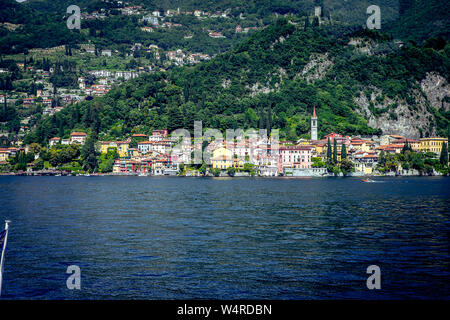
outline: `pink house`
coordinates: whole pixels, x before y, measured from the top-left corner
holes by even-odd
[[[279,152],[278,170],[280,173],[283,172],[283,168],[311,168],[312,146],[295,146],[289,147],[280,147]]]

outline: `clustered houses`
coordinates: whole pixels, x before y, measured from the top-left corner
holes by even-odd
[[[129,139],[125,141],[103,141],[99,144],[101,153],[106,153],[113,148],[117,150],[119,157],[115,162],[113,168],[113,173],[120,174],[132,174],[134,173],[160,175],[173,175],[177,174],[179,161],[176,153],[172,151],[172,146],[176,143],[175,139],[168,137],[168,130],[155,130],[151,136],[143,134],[135,134]],[[130,146],[132,139],[139,141],[136,148]]]
[[[342,159],[342,153],[345,146],[347,157],[353,164],[355,169],[355,175],[368,175],[373,174],[381,152],[388,153],[400,153],[406,142],[414,151],[427,152],[432,152],[439,156],[443,143],[448,143],[448,139],[436,137],[432,138],[411,139],[397,135],[369,136],[371,137],[345,136],[332,132],[320,140],[299,139],[296,143],[281,140],[277,146],[257,140],[247,139],[232,143],[218,140],[210,143],[206,149],[211,153],[210,164],[213,169],[225,170],[231,167],[238,169],[244,168],[246,164],[252,164],[260,175],[265,176],[290,175],[295,176],[323,176],[328,174],[327,169],[314,166],[314,158],[326,163],[328,143],[329,141],[332,148],[336,144],[336,158],[339,163]],[[311,136],[317,137],[317,131],[318,119],[314,109],[311,121]]]
[[[255,138],[236,139],[231,142],[218,139],[210,142],[203,153],[203,158],[211,169],[227,170],[231,167],[242,171],[248,164],[258,175],[265,176],[290,175],[295,176],[322,176],[327,175],[327,168],[314,166],[315,159],[326,163],[328,143],[332,146],[336,145],[337,161],[341,161],[343,146],[345,146],[347,157],[354,165],[356,175],[368,175],[373,174],[381,152],[396,154],[400,153],[406,142],[414,151],[423,152],[432,152],[439,156],[444,142],[448,144],[448,139],[439,137],[423,138],[416,140],[397,135],[369,136],[371,137],[345,136],[332,132],[320,140],[301,139],[296,142],[282,141],[274,143]],[[180,139],[169,137],[168,130],[154,130],[150,136],[143,134],[135,134],[125,141],[99,141],[99,149],[101,153],[106,153],[112,149],[116,149],[119,157],[114,163],[113,172],[117,174],[133,174],[173,175],[178,172],[180,164],[191,164],[195,148],[190,138]],[[59,144],[86,144],[86,134],[82,132],[73,132],[68,140],[55,137],[49,140],[50,147]],[[18,151],[14,148],[0,150],[0,164],[5,163],[9,157]],[[317,136],[318,119],[314,111],[311,120],[312,136]],[[136,147],[129,147],[134,138]],[[194,140],[194,143],[204,142]]]
[[[193,144],[191,138],[186,138],[169,136],[168,130],[154,130],[150,136],[143,134],[134,134],[125,141],[101,141],[98,146],[100,153],[105,154],[112,150],[116,150],[118,155],[113,166],[113,174],[131,174],[174,175],[178,173],[181,164],[191,164],[196,151],[201,151],[203,161],[209,165],[210,170],[228,170],[232,167],[237,171],[249,169],[262,176],[276,176],[280,175],[295,176],[324,176],[328,174],[327,168],[316,163],[326,162],[328,144],[332,147],[333,152],[336,145],[336,160],[341,163],[344,149],[348,160],[352,162],[355,169],[355,175],[368,175],[373,174],[381,152],[396,154],[400,153],[406,143],[415,151],[422,152],[433,152],[438,156],[441,152],[443,142],[448,143],[448,139],[439,137],[423,138],[416,140],[397,135],[369,136],[371,137],[345,136],[332,132],[320,140],[301,139],[296,142],[280,141],[265,137],[235,137],[231,142],[222,138],[212,139],[204,149],[195,149],[203,145],[204,138],[194,139]],[[82,132],[73,132],[68,139],[52,138],[49,142],[50,147],[56,144],[86,144],[86,134]],[[9,156],[18,150],[14,148],[0,149],[0,164],[7,160]],[[311,126],[312,131],[317,130],[318,119],[314,110]]]
[[[63,145],[76,144],[80,145],[84,145],[86,141],[87,135],[86,133],[82,132],[72,132],[69,139],[62,139],[58,137],[54,137],[50,139],[49,140],[49,147],[55,146],[56,145],[60,143]]]
[[[111,90],[113,84],[116,84],[120,82],[120,80],[127,80],[132,79],[138,77],[146,71],[141,70],[139,71],[119,71],[99,70],[95,70],[87,73],[90,77],[94,77],[98,83],[94,84],[88,83],[87,78],[82,76],[78,78],[78,83],[79,89],[83,94],[91,96],[102,96]],[[69,101],[77,101],[81,100],[76,98]]]
[[[175,65],[180,66],[184,65],[185,63],[194,64],[198,63],[205,60],[210,60],[211,58],[208,54],[196,53],[191,53],[187,55],[180,49],[173,51],[168,51],[166,54],[167,59],[175,64]]]

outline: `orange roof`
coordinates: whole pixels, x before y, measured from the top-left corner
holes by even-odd
[[[137,143],[139,144],[153,144],[153,142],[151,141],[143,141],[141,142]]]
[[[147,135],[143,134],[133,134],[132,137],[147,137]]]
[[[71,136],[87,136],[87,134],[83,132],[75,132],[71,133]]]
[[[316,113],[315,108],[314,106],[313,113],[313,118],[316,118]]]

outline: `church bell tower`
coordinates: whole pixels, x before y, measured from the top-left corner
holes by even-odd
[[[311,118],[311,140],[318,140],[318,135],[317,118],[315,108],[314,106],[313,114]]]

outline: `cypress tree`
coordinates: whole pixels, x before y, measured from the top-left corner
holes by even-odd
[[[334,140],[333,156],[333,162],[335,165],[338,161],[337,160],[337,143],[335,138]]]
[[[327,147],[327,162],[330,163],[331,163],[332,159],[332,154],[331,147],[330,138],[328,138]]]
[[[406,140],[404,144],[404,146],[402,150],[402,153],[404,153],[409,150],[408,141]]]
[[[97,167],[97,153],[95,147],[95,142],[96,138],[92,135],[90,135],[82,149],[82,155],[84,159],[84,168],[89,172],[93,172]]]
[[[344,144],[342,144],[341,153],[341,160],[345,159],[347,158],[347,154],[346,145]]]
[[[448,165],[449,158],[448,157],[448,150],[447,143],[443,142],[441,152],[440,159],[440,163],[445,166]]]

